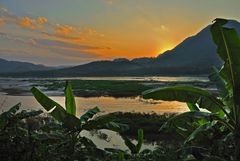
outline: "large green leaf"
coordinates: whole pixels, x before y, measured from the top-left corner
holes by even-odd
[[[187,105],[190,111],[200,111],[200,110],[197,106],[197,105],[191,103],[187,103]]]
[[[225,81],[224,80],[220,74],[219,73],[218,69],[214,67],[213,66],[212,71],[209,76],[209,78],[208,76],[209,80],[215,84],[217,88],[219,95],[224,99],[228,97],[228,92]]]
[[[160,129],[161,130],[169,129],[174,128],[182,135],[185,136],[189,136],[194,130],[200,126],[213,121],[217,121],[225,126],[230,130],[232,131],[233,129],[232,125],[227,122],[218,115],[213,113],[197,111],[193,111],[195,112],[187,112],[179,114],[171,118],[165,123],[164,123]]]
[[[222,19],[216,19],[214,24],[211,26],[211,30],[212,36],[214,41],[217,46],[217,51],[220,57],[224,62],[224,66],[222,70],[225,81],[229,82],[233,88],[236,88],[240,86],[240,76],[239,78],[240,72],[240,39],[238,34],[236,30],[232,28],[225,27],[223,26],[227,24],[228,20]]]
[[[64,123],[68,128],[73,128],[80,127],[81,123],[79,119],[73,115],[66,112],[64,108],[56,102],[51,99],[38,89],[34,87],[31,90],[33,94],[36,99],[54,118],[60,122]]]
[[[214,119],[213,118],[214,114],[206,112],[194,111],[192,112],[187,112],[179,114],[170,118],[167,122],[163,124],[160,130],[163,130],[172,128],[172,127],[182,131],[186,130],[187,134],[190,134],[191,132],[192,123],[196,122],[200,120],[207,120],[204,122],[207,122]],[[194,130],[193,128],[192,130]]]
[[[115,115],[109,114],[105,115],[99,116],[95,118],[92,120],[87,121],[85,124],[83,124],[82,128],[85,130],[90,130],[88,131],[92,130],[101,129],[106,129],[118,132],[124,131],[128,129],[128,126],[124,124],[115,123],[114,120],[116,119]]]
[[[3,129],[5,126],[6,125],[8,124],[10,118],[11,120],[12,116],[13,118],[14,116],[20,108],[21,107],[21,103],[19,103],[17,104],[12,107],[7,111],[2,113],[0,116],[0,129]]]
[[[125,144],[131,152],[131,154],[138,154],[140,151],[143,144],[144,138],[144,136],[143,129],[138,129],[138,136],[137,141],[138,141],[136,146],[133,142],[132,144],[132,142],[128,137],[124,136],[122,136],[123,140],[124,140]]]
[[[118,158],[117,161],[124,161],[124,153],[120,151],[118,154]]]
[[[208,122],[205,124],[201,125],[195,130],[191,133],[185,141],[184,143],[186,144],[187,143],[195,139],[199,133],[205,132],[206,131],[212,128],[213,128],[214,124],[213,122]]]
[[[222,111],[223,105],[223,103],[211,93],[205,90],[203,90],[199,88],[187,86],[178,86],[176,87],[171,87],[156,89],[147,91],[143,93],[143,98],[146,99],[162,100],[169,101],[174,101],[185,102],[193,104],[199,104],[197,105],[201,108],[207,109],[209,111],[217,113],[218,112]]]
[[[100,109],[98,107],[94,107],[96,108],[93,108],[89,110],[84,114],[80,117],[81,122],[87,122],[90,118],[91,120],[93,116],[100,112]]]
[[[224,117],[224,113],[226,114],[231,121],[233,121],[233,116],[232,118],[231,114],[227,114],[228,112],[226,111],[230,111],[231,108],[232,110],[233,104],[233,99],[230,93],[232,93],[228,91],[228,88],[226,83],[220,74],[218,70],[214,67],[213,68],[211,74],[209,76],[210,81],[214,83],[216,85],[218,92],[218,93],[222,100],[224,105],[225,105],[224,110],[223,108],[224,112],[223,114],[222,112],[222,117]]]
[[[69,81],[66,82],[65,91],[65,102],[66,110],[69,114],[76,115],[76,106],[75,99],[73,93],[71,83],[70,85]]]
[[[236,30],[235,29],[224,26],[225,25],[226,25],[228,21],[224,19],[216,19],[214,24],[211,26],[211,30],[212,36],[214,41],[217,46],[217,50],[218,54],[223,61],[224,61],[224,65],[220,73],[224,79],[227,83],[228,84],[229,94],[232,95],[234,104],[233,105],[232,111],[234,116],[234,119],[238,122],[240,118],[239,119],[240,111],[240,98],[239,100],[240,95],[239,91],[240,87],[240,39],[238,34]]]
[[[122,136],[123,139],[125,144],[131,152],[131,154],[137,154],[138,153],[136,145],[132,143],[130,139],[125,136]]]
[[[144,139],[144,134],[143,129],[138,129],[138,142],[136,146],[136,149],[138,153],[140,152]]]
[[[20,109],[21,105],[21,103],[19,103],[15,105],[9,109],[6,113],[10,115],[12,115],[16,114],[16,112]]]

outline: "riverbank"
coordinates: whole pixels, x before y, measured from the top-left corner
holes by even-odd
[[[74,79],[70,81],[74,90],[74,94],[79,97],[97,97],[106,96],[118,98],[123,97],[135,97],[140,95],[143,91],[155,88],[180,85],[181,86],[194,86],[211,90],[215,88],[211,82],[199,80],[189,81],[170,81],[162,80],[164,81],[148,80],[142,80],[138,81],[134,80],[86,80]],[[31,95],[30,90],[34,85],[51,96],[64,96],[63,90],[65,85],[66,80],[64,79],[59,80],[51,79],[6,79],[0,79],[0,92],[7,95],[20,96],[26,96]]]

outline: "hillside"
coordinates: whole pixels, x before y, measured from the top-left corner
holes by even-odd
[[[54,77],[62,77],[93,76],[146,76],[169,75],[204,75],[208,74],[213,66],[220,67],[222,63],[221,62],[216,53],[216,48],[214,44],[211,39],[210,26],[208,26],[195,35],[188,38],[178,45],[173,49],[165,52],[161,54],[155,58],[137,58],[132,60],[128,60],[123,58],[116,59],[112,61],[97,61],[86,64],[64,69],[39,72],[22,73],[17,75],[25,76]],[[240,33],[240,23],[232,20],[226,26],[233,27]]]
[[[24,62],[14,61],[10,61],[0,58],[0,73],[6,73],[19,72],[36,71],[40,71],[54,69],[52,68],[41,65],[38,65],[30,63]]]

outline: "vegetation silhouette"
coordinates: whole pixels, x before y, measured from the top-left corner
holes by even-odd
[[[235,29],[231,28],[227,26],[228,20],[222,19],[216,19],[211,27],[212,38],[217,47],[218,53],[224,64],[220,70],[214,67],[209,77],[210,80],[216,84],[217,92],[212,93],[203,89],[191,86],[177,86],[150,90],[143,93],[143,99],[149,99],[186,102],[190,111],[176,115],[169,115],[172,117],[163,117],[166,121],[161,127],[160,132],[165,131],[175,131],[186,140],[180,146],[173,143],[169,146],[166,144],[161,144],[153,150],[143,149],[144,137],[144,132],[142,128],[138,128],[137,139],[137,144],[134,144],[132,140],[126,135],[129,128],[126,124],[118,122],[119,119],[123,119],[125,117],[118,118],[116,114],[99,115],[100,109],[96,107],[89,110],[84,114],[79,117],[76,115],[77,111],[75,100],[71,84],[66,82],[64,93],[65,93],[65,108],[47,96],[40,90],[34,87],[31,90],[37,101],[42,105],[49,115],[43,114],[43,111],[20,111],[20,103],[14,106],[7,111],[0,114],[0,157],[2,161],[53,161],[74,160],[85,161],[85,160],[96,161],[159,161],[240,161],[240,156],[240,76],[240,39]],[[93,131],[101,129],[105,129],[117,132],[123,139],[128,150],[112,149],[100,149],[89,139],[81,135],[82,130]]]
[[[211,27],[212,38],[217,46],[217,51],[220,57],[224,62],[224,64],[220,71],[213,67],[213,72],[208,78],[215,83],[218,90],[217,94],[215,93],[211,93],[202,89],[188,86],[178,86],[151,90],[143,93],[143,98],[148,99],[187,102],[190,112],[186,112],[178,115],[170,119],[161,127],[162,129],[174,127],[180,134],[186,137],[185,144],[199,138],[196,137],[202,133],[208,131],[207,136],[211,139],[211,130],[219,132],[224,137],[222,141],[225,140],[233,139],[235,151],[234,158],[235,161],[240,161],[240,92],[239,94],[240,87],[240,38],[235,29],[225,26],[229,20],[221,19],[216,19],[214,24]],[[218,158],[209,154],[199,154],[194,154],[196,158],[207,158],[209,161]],[[219,157],[218,160],[222,160]]]

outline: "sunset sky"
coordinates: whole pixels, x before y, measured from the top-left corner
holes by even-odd
[[[221,17],[240,20],[240,16],[239,12],[240,4],[240,0],[0,0],[0,58],[11,60],[27,61],[39,64],[52,65],[76,65],[96,60],[120,58],[125,57],[130,59],[138,57],[154,57],[163,52],[172,48],[185,39],[185,38],[195,34],[210,23],[215,17]]]

